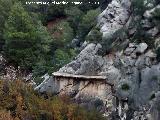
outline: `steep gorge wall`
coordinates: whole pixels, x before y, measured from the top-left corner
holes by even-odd
[[[160,118],[159,113],[160,115],[159,107],[160,109],[159,101],[160,103],[160,63],[156,60],[157,55],[155,51],[160,45],[160,31],[158,27],[153,22],[153,14],[156,9],[160,7],[157,5],[153,6],[154,0],[149,4],[145,4],[149,6],[142,16],[133,16],[131,9],[131,0],[112,0],[108,5],[106,9],[98,16],[98,26],[100,26],[101,31],[103,34],[103,38],[107,45],[110,38],[115,38],[110,45],[112,50],[113,46],[117,46],[117,50],[107,55],[103,56],[99,55],[98,53],[104,46],[98,43],[96,44],[91,43],[86,45],[86,46],[75,59],[68,64],[61,68],[58,72],[62,76],[56,80],[52,78],[46,79],[42,84],[37,87],[41,92],[47,91],[51,91],[53,92],[55,88],[61,93],[66,93],[76,98],[80,98],[80,96],[83,96],[81,100],[89,104],[92,100],[91,99],[85,100],[85,98],[100,98],[104,103],[105,99],[116,98],[116,107],[113,99],[112,104],[112,113],[109,115],[114,114],[112,119],[131,120],[145,120],[143,119],[152,120],[159,120]],[[132,24],[133,21],[137,23],[141,23],[142,27],[144,33],[149,34],[153,40],[152,43],[155,43],[155,47],[151,47],[151,44],[145,42],[145,40],[141,40],[138,42],[130,41],[134,35],[138,32],[137,25]],[[72,78],[69,79],[64,77],[63,74],[81,75],[88,76],[105,76],[106,80],[102,82],[94,80],[91,82],[87,80],[83,80],[79,79],[78,81]],[[116,32],[124,28],[127,32],[127,36],[122,38]],[[111,88],[105,82],[115,85]],[[121,50],[119,46],[123,46]],[[108,96],[111,92],[112,94]]]

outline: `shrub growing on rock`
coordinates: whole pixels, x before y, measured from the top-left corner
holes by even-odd
[[[130,87],[127,83],[123,83],[125,84],[122,84],[121,89],[125,91],[126,91],[130,89]]]
[[[58,49],[55,51],[54,59],[55,65],[54,64],[55,70],[57,70],[64,65],[70,62],[75,56],[76,55],[74,49],[65,50],[64,48],[64,50]]]
[[[115,51],[124,49],[126,46],[126,45],[121,43],[125,42],[124,39],[125,41],[127,37],[126,28],[122,28],[118,30],[114,33],[112,34],[111,34],[106,37],[102,37],[102,41],[100,42],[102,45],[102,53],[100,54],[105,55],[109,53],[110,53],[110,52],[115,50]]]
[[[150,96],[150,100],[154,99],[155,97],[155,93],[154,93]]]
[[[87,35],[86,40],[87,41],[94,43],[100,43],[102,39],[102,34],[99,30],[94,28],[95,29],[91,30],[91,32]]]
[[[133,10],[135,15],[143,15],[146,9],[146,7],[145,0],[133,0],[132,3]]]
[[[82,21],[79,26],[78,28],[78,32],[79,38],[81,41],[85,41],[84,40],[86,36],[89,32],[96,24],[96,19],[100,12],[100,10],[98,9],[94,10],[91,10],[87,12],[87,14],[83,16]]]

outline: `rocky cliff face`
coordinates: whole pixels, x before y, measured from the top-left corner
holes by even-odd
[[[102,112],[106,114],[104,115],[110,118],[110,117],[114,104],[115,103],[113,103],[115,99],[112,95],[113,90],[113,86],[112,83],[106,81],[106,75],[99,75],[100,71],[102,71],[103,66],[107,65],[108,61],[103,57],[96,54],[102,46],[99,44],[90,44],[84,49],[83,49],[77,57],[70,63],[61,68],[58,72],[53,73],[53,76],[51,77],[47,75],[43,76],[45,79],[40,85],[35,88],[35,90],[39,90],[42,93],[47,91],[56,94],[61,95],[65,94],[69,96],[80,105],[84,106],[89,109],[96,108]]]
[[[160,64],[157,59],[158,54],[155,51],[159,49],[160,44],[160,30],[159,25],[155,24],[154,14],[160,8],[160,4],[155,0],[149,1],[147,0],[143,3],[146,7],[146,9],[142,15],[136,15],[132,8],[133,0],[112,0],[107,6],[107,7],[98,17],[98,22],[97,26],[99,26],[103,34],[103,38],[107,44],[111,37],[112,41],[109,48],[113,51],[104,56],[99,55],[98,51],[102,49],[105,45],[91,43],[86,46],[74,60],[60,69],[57,73],[65,73],[75,75],[83,75],[94,76],[92,75],[106,76],[106,82],[114,85],[113,89],[112,94],[116,99],[116,105],[112,111],[110,119],[133,120],[160,120],[160,104],[159,106],[160,98]],[[35,89],[39,89],[41,92],[48,91],[54,91],[55,86],[54,85],[55,80],[48,78],[40,85]],[[92,86],[86,86],[86,90],[84,93],[90,92],[91,91],[101,91]],[[108,93],[107,89],[103,89],[103,93],[99,96],[104,97]],[[135,36],[141,32],[142,36],[138,42]],[[148,38],[152,38],[149,41],[143,40]],[[121,32],[119,31],[123,29],[126,31]],[[140,26],[136,24],[134,23],[140,23]],[[118,30],[120,34],[116,34]],[[106,90],[106,94],[104,94],[104,90]],[[141,29],[143,31],[138,31]],[[122,35],[125,33],[124,37]],[[116,46],[116,50],[114,49]],[[68,79],[66,82],[68,83]],[[96,97],[96,95],[93,96]]]
[[[105,38],[105,39],[109,37],[114,34],[117,30],[121,29],[127,22],[129,19],[131,15],[131,9],[130,11],[131,5],[131,1],[129,0],[112,0],[112,1],[103,12],[99,15],[98,20],[99,18],[98,23],[99,27],[100,25],[101,31],[103,34],[103,38]]]

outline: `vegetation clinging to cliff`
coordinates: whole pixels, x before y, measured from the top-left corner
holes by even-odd
[[[92,0],[87,0],[85,4],[75,6],[71,4],[65,5],[48,5],[50,6],[32,4],[30,5],[25,4],[26,0],[15,0],[17,1],[11,0],[0,0],[0,9],[2,14],[0,14],[1,21],[0,28],[0,45],[1,51],[6,57],[9,62],[16,67],[20,66],[21,69],[28,71],[33,72],[34,76],[38,77],[46,73],[50,73],[58,69],[65,64],[72,60],[76,53],[75,48],[71,48],[71,42],[73,38],[78,38],[83,42],[91,29],[95,26],[96,22],[96,18],[100,11],[96,9],[99,5],[92,4],[88,5],[88,1],[94,1]],[[63,56],[66,60],[62,62],[61,57],[59,56]],[[49,22],[54,23],[48,26]],[[67,1],[69,2],[73,0]]]

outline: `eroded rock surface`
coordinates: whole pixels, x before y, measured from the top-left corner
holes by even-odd
[[[59,72],[64,73],[75,74],[79,74],[79,75],[83,74],[84,75],[89,75],[96,74],[96,73],[103,65],[104,64],[104,60],[102,56],[97,55],[98,50],[101,49],[102,46],[100,44],[96,44],[90,43],[92,44],[88,44],[80,53],[75,59],[76,60],[74,60],[60,69]]]
[[[155,0],[151,1],[149,5],[147,2],[149,1],[144,1],[146,5],[147,9],[142,16],[137,16],[132,14],[131,7],[131,0],[112,0],[107,6],[105,10],[98,16],[98,26],[100,27],[100,31],[103,33],[103,37],[108,46],[108,38],[114,38],[117,31],[125,28],[128,34],[124,37],[119,36],[115,38],[113,44],[119,49],[114,51],[111,45],[111,48],[113,51],[102,57],[103,56],[98,55],[98,51],[102,49],[102,44],[84,43],[83,49],[77,57],[72,61],[68,64],[61,68],[57,73],[64,74],[80,75],[89,76],[106,76],[106,82],[114,85],[112,89],[106,87],[105,83],[97,82],[93,80],[92,82],[79,80],[75,81],[72,79],[63,79],[59,80],[51,78],[46,79],[42,84],[37,87],[41,92],[49,91],[53,91],[57,94],[66,93],[74,98],[79,99],[81,104],[88,103],[88,104],[98,99],[105,105],[112,108],[111,113],[107,113],[112,116],[112,119],[129,120],[160,120],[160,113],[159,111],[160,107],[158,103],[160,102],[159,96],[160,86],[160,63],[156,60],[157,55],[154,51],[160,48],[160,30],[154,22],[153,15],[156,9],[159,9],[159,4],[155,6]],[[137,20],[142,26],[143,32],[151,37],[154,41],[144,42],[146,41],[142,39],[137,42],[131,42],[130,40],[138,31]],[[154,43],[155,49],[148,43],[150,42]],[[116,102],[112,99],[113,95],[115,99],[116,97]],[[123,45],[122,49],[118,48]],[[108,104],[104,104],[105,102]]]
[[[112,0],[112,1],[103,12],[99,15],[98,22],[98,23],[101,28],[101,32],[103,33],[103,37],[106,38],[110,37],[114,33],[121,28],[126,24],[130,16],[130,11],[131,1],[129,0]]]

